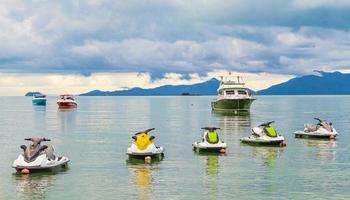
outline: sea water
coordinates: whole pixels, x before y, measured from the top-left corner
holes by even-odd
[[[0,199],[186,199],[350,199],[350,158],[349,153],[350,131],[350,96],[258,96],[252,106],[250,115],[233,116],[211,112],[210,102],[215,97],[187,96],[185,97],[78,97],[78,108],[73,110],[58,110],[55,97],[48,97],[47,106],[32,106],[31,97],[0,97],[2,104],[0,108]],[[24,137],[43,136],[51,139],[57,155],[63,155],[70,158],[69,168],[59,172],[32,174],[24,176],[16,174],[11,165],[21,151],[20,145],[25,144]],[[156,137],[155,143],[165,147],[165,158],[160,162],[149,164],[131,163],[127,162],[126,150],[132,141],[131,137],[134,133],[152,127],[156,128],[151,134]],[[239,138],[250,135],[251,127],[271,120],[275,121],[274,128],[287,139],[287,148],[264,147],[254,147],[241,144]],[[198,155],[192,151],[191,143],[201,140],[201,130],[203,126],[220,126],[220,138],[228,144],[227,156]],[[304,123],[316,122],[314,116],[332,121],[339,134],[336,141],[295,139],[293,132],[302,129]]]

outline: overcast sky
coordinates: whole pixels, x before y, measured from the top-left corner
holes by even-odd
[[[253,89],[261,89],[296,76],[312,73],[313,70],[346,70],[350,68],[350,0],[188,0],[83,0],[79,1],[69,0],[10,0],[4,1],[0,0],[0,95],[20,95],[29,90],[40,90],[52,94],[57,94],[62,92],[79,93],[94,89],[111,90],[137,86],[144,87],[152,87],[164,84],[177,84],[198,82],[228,71],[238,72],[248,77],[247,81]]]

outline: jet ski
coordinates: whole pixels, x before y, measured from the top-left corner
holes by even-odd
[[[50,169],[61,167],[63,168],[67,166],[69,159],[66,157],[59,157],[54,155],[54,150],[52,145],[41,145],[42,142],[50,141],[50,139],[33,137],[31,138],[25,138],[25,140],[32,142],[27,145],[22,145],[20,147],[23,151],[13,163],[12,167],[16,169],[18,172],[27,173],[31,171],[49,170]]]
[[[333,127],[332,123],[330,123],[325,120],[324,120],[317,118],[313,118],[319,122],[316,124],[305,124],[304,126],[304,130],[302,131],[296,131],[295,133],[295,137],[298,138],[322,138],[335,139],[338,134],[336,130]]]
[[[247,144],[254,145],[261,145],[280,146],[284,146],[286,145],[285,140],[285,138],[277,133],[277,131],[270,125],[275,122],[273,121],[265,123],[264,123],[252,129],[252,135],[247,137],[241,138],[240,141]]]
[[[227,144],[219,139],[218,133],[215,131],[221,128],[211,127],[204,127],[201,129],[205,130],[203,133],[201,142],[194,142],[192,145],[194,150],[200,152],[200,151],[217,152],[225,153],[226,147],[227,149]]]
[[[132,144],[127,150],[127,156],[128,154],[130,158],[143,158],[145,159],[153,157],[163,158],[164,154],[164,148],[162,147],[158,147],[154,144],[153,140],[156,138],[153,136],[149,136],[149,132],[155,129],[151,128],[137,133],[131,138],[134,140]]]

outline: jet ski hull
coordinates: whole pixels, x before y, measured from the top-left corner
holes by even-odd
[[[194,150],[199,151],[214,152],[218,152],[222,149],[226,149],[227,147],[226,143],[212,144],[200,142],[196,142],[192,144]]]
[[[164,153],[151,153],[139,154],[131,153],[133,154],[128,154],[129,158],[141,159],[145,159],[145,157],[149,156],[153,158],[157,158],[162,159],[164,157]]]
[[[328,133],[320,133],[316,131],[317,132],[310,132],[298,131],[294,133],[296,138],[306,138],[323,139],[329,139],[333,138],[334,139],[337,135],[338,134]]]
[[[47,161],[46,156],[42,156],[38,157],[38,159],[28,163],[29,162],[24,161],[24,159],[22,155],[20,155],[14,162],[12,166],[14,168],[18,171],[20,171],[23,169],[27,169],[31,171],[32,172],[46,171],[51,170],[68,167],[67,166],[69,161],[71,161],[68,158],[64,157],[57,157],[53,160],[48,160]]]
[[[33,105],[39,105],[37,106],[42,105],[44,105],[42,106],[46,105],[47,100],[45,99],[33,99],[32,102]]]
[[[164,157],[164,151],[163,147],[158,147],[152,151],[132,151],[132,149],[130,148],[128,149],[127,154],[130,157],[134,158],[138,158],[143,159],[148,156],[153,157],[160,157],[160,158]]]

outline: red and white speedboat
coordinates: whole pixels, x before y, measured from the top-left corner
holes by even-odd
[[[76,108],[77,106],[77,102],[75,100],[73,95],[67,94],[63,94],[65,95],[60,95],[59,100],[58,98],[57,103],[59,107],[60,108]]]

